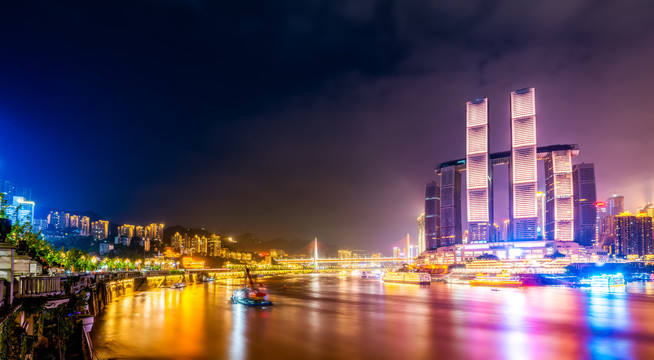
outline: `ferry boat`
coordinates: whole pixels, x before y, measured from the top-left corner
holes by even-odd
[[[523,283],[518,276],[513,276],[505,272],[491,276],[490,275],[481,273],[476,275],[475,279],[469,280],[470,286],[478,286],[501,287],[521,287]]]
[[[423,285],[430,285],[431,281],[431,277],[429,273],[413,272],[403,272],[399,271],[397,272],[390,272],[383,275],[382,280],[389,283],[401,283]]]
[[[604,274],[600,276],[591,276],[591,287],[603,287],[607,288],[625,286],[624,278],[622,274],[610,275]]]
[[[186,284],[182,282],[177,282],[179,283],[174,283],[171,287],[171,288],[176,289],[180,289],[185,288]]]
[[[264,289],[255,287],[250,273],[248,268],[246,268],[246,278],[245,276],[246,283],[243,288],[234,290],[230,301],[234,304],[239,304],[249,306],[268,306],[273,305],[272,301],[267,299],[267,295]]]

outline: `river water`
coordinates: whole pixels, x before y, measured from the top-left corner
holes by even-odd
[[[437,283],[430,286],[403,285],[329,275],[300,275],[285,277],[274,277],[263,280],[275,305],[267,308],[248,308],[228,302],[231,291],[242,282],[194,284],[182,290],[161,289],[124,296],[113,301],[96,320],[92,336],[98,359],[440,359],[654,359],[654,283],[632,283],[625,289],[611,292],[582,289],[535,287],[494,291],[490,289]]]

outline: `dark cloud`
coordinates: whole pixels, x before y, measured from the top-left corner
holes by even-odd
[[[654,166],[640,155],[650,153],[654,126],[650,69],[654,54],[654,32],[649,2],[568,1],[559,4],[512,1],[313,1],[118,1],[85,3],[21,2],[1,5],[0,14],[0,119],[5,129],[0,175],[31,186],[39,204],[95,210],[118,221],[141,222],[156,219],[234,233],[252,231],[264,237],[320,237],[333,244],[385,249],[407,232],[414,234],[425,181],[431,181],[435,164],[464,156],[464,106],[466,100],[488,95],[491,106],[491,151],[508,149],[508,92],[530,85],[537,88],[539,143],[579,143],[583,152],[577,160],[596,163],[600,196],[616,191],[624,194],[631,209],[650,198]],[[500,201],[497,213],[507,212]]]

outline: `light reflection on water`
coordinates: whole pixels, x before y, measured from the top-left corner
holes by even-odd
[[[654,358],[654,283],[630,285],[625,292],[590,291],[586,289],[544,288],[503,289],[497,291],[460,285],[435,284],[428,286],[385,284],[377,281],[322,275],[264,279],[275,306],[266,308],[248,308],[228,302],[231,291],[242,283],[209,283],[190,286],[183,290],[160,289],[123,297],[112,302],[98,318],[92,333],[94,344],[100,358],[141,359],[349,359],[372,358],[380,359],[471,358],[496,359],[611,359]]]

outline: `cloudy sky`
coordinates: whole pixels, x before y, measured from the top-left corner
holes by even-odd
[[[647,1],[582,1],[538,2],[512,1],[318,1],[153,1],[123,1],[83,2],[24,1],[0,4],[0,176],[31,188],[38,206],[97,211],[117,223],[146,223],[152,220],[205,228],[227,234],[253,232],[262,238],[313,238],[344,247],[387,250],[408,232],[415,238],[417,216],[422,212],[425,183],[434,179],[433,169],[439,162],[465,157],[464,102],[481,97],[490,98],[491,151],[509,150],[509,92],[524,87],[536,87],[538,145],[577,143],[582,151],[575,161],[595,163],[599,198],[622,193],[630,210],[653,199],[654,173],[654,75],[654,23],[651,19],[654,3]],[[498,174],[496,217],[508,217],[506,175]]]

